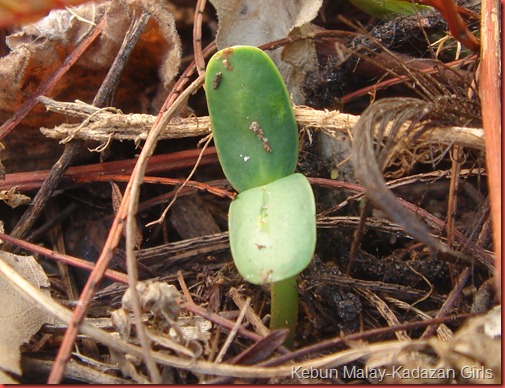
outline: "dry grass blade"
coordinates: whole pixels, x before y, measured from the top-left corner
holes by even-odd
[[[363,114],[353,130],[353,139],[352,158],[356,173],[360,181],[367,190],[367,197],[393,220],[414,237],[424,242],[437,251],[444,252],[451,252],[447,246],[430,235],[429,229],[410,212],[403,207],[387,187],[382,173],[395,156],[405,148],[409,147],[424,129],[415,130],[415,125],[421,122],[433,112],[434,108],[429,104],[417,99],[404,98],[406,99],[383,99],[369,107]],[[402,126],[410,120],[408,128],[402,130]],[[389,136],[385,137],[387,131]]]

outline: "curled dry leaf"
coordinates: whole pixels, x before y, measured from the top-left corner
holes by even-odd
[[[322,5],[322,0],[292,0],[280,1],[258,0],[210,0],[218,12],[219,28],[217,38],[217,47],[221,49],[235,45],[247,45],[258,46],[269,42],[287,37],[290,33],[300,34],[309,29],[308,25],[316,16]],[[268,53],[275,63],[282,75],[290,92],[293,96],[293,100],[298,104],[303,103],[304,99],[300,86],[305,76],[306,72],[317,65],[315,49],[311,41],[301,41],[285,47],[286,54],[281,48]],[[304,62],[299,62],[302,57]]]
[[[149,326],[147,333],[151,340],[163,347],[175,351],[178,355],[194,358],[200,357],[203,352],[208,353],[211,323],[203,318],[197,317],[189,318],[180,316],[181,309],[179,303],[181,296],[175,286],[157,281],[138,282],[136,288],[139,295],[139,299],[142,310],[149,315]],[[127,313],[132,310],[131,302],[132,294],[128,288],[122,299],[122,308],[112,312],[111,316],[112,322],[123,339],[128,339],[131,333],[131,323],[133,318]],[[204,343],[204,350],[200,342]]]
[[[139,282],[136,287],[139,297],[141,307],[146,312],[150,312],[157,318],[161,319],[165,318],[169,323],[177,320],[180,310],[178,302],[180,298],[180,292],[172,285],[156,281],[152,282]],[[131,303],[131,290],[127,289],[122,299],[122,305],[124,309],[132,310]]]
[[[104,79],[122,43],[126,31],[140,8],[146,9],[152,16],[130,57],[124,70],[113,105],[127,112],[146,110],[149,99],[146,95],[146,90],[162,84],[168,86],[177,73],[180,62],[180,41],[176,31],[174,18],[160,2],[132,0],[89,3],[70,9],[52,11],[49,15],[36,23],[23,26],[21,30],[5,39],[12,52],[0,59],[0,120],[5,121],[59,68],[82,40],[106,13],[107,21],[101,36],[81,57],[49,93],[66,101],[81,100],[91,102]],[[62,119],[54,114],[47,114],[42,106],[38,106],[25,118],[16,132],[16,136],[7,136],[4,143],[6,147],[4,161],[22,154],[26,164],[26,156],[44,158],[37,149],[43,149],[42,144],[33,145],[40,126],[57,124]],[[165,90],[159,93],[169,93]]]
[[[174,329],[182,340],[183,336],[176,322],[179,317],[180,309],[179,303],[180,295],[179,291],[172,285],[156,281],[137,282],[136,288],[139,298],[140,305],[143,312],[150,314],[152,318],[151,321],[157,330],[166,331]],[[113,323],[124,338],[128,338],[131,331],[130,325],[131,323],[127,312],[132,310],[132,293],[130,288],[128,288],[122,298],[122,309],[112,313]]]
[[[1,334],[0,339],[0,368],[6,371],[21,374],[20,360],[20,346],[31,338],[40,328],[44,323],[53,323],[53,319],[24,298],[20,296],[11,283],[0,277],[0,330]],[[42,268],[37,262],[33,256],[22,256],[0,251],[0,259],[7,263],[17,272],[28,280],[32,284],[46,294],[49,295],[49,282]]]
[[[31,198],[21,193],[17,192],[16,187],[12,187],[12,188],[8,190],[4,190],[0,191],[0,199],[13,209],[19,206],[29,204],[31,200]]]

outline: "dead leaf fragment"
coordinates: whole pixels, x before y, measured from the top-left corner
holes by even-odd
[[[152,16],[127,62],[114,97],[113,105],[125,112],[137,112],[151,109],[150,96],[153,91],[162,96],[168,94],[167,87],[178,72],[180,61],[180,42],[172,16],[163,2],[131,0],[118,1],[91,2],[68,10],[54,10],[46,17],[36,23],[23,26],[21,30],[6,38],[10,53],[0,59],[0,120],[5,121],[53,75],[100,20],[106,15],[106,23],[101,35],[57,83],[51,90],[48,95],[67,101],[81,100],[91,102],[110,68],[122,43],[126,32],[139,9],[146,9]],[[7,136],[4,140],[5,150],[2,154],[2,159],[7,168],[7,173],[21,169],[30,169],[28,162],[33,163],[33,169],[40,168],[40,162],[52,164],[53,153],[59,155],[61,151],[57,145],[46,140],[38,131],[41,126],[53,126],[61,123],[61,117],[53,113],[47,113],[42,105],[37,105],[16,129],[16,136]]]
[[[0,200],[4,201],[6,204],[12,208],[15,208],[19,206],[29,204],[31,200],[31,198],[21,193],[17,192],[16,187],[12,187],[12,188],[8,190],[4,190],[0,191]]]
[[[259,0],[211,0],[212,5],[216,8],[219,20],[219,28],[216,41],[219,49],[221,49],[235,45],[248,45],[257,46],[286,37],[295,29],[306,25],[315,18],[322,4],[322,0],[289,0],[281,1]],[[304,64],[304,68],[298,68],[282,59],[282,49],[267,52],[279,69],[296,104],[301,104],[304,100],[299,81],[304,76],[307,69],[316,65],[315,58],[315,49],[312,42],[296,45],[299,49],[292,48],[289,57],[310,58],[309,62]]]
[[[12,284],[2,277],[0,281],[0,368],[6,371],[18,374],[21,374],[20,360],[20,346],[31,338],[40,328],[44,323],[53,323],[53,319],[48,315],[37,308],[33,303],[26,301],[15,289]],[[0,259],[9,265],[29,282],[49,296],[49,282],[42,268],[37,262],[33,256],[22,256],[0,251]]]

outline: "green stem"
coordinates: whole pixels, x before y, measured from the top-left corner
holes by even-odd
[[[295,329],[298,317],[298,289],[296,275],[294,276],[277,282],[271,283],[270,287],[271,293],[271,313],[270,328],[271,330],[287,328],[290,332],[284,344],[288,347],[292,347],[292,343],[295,333]]]

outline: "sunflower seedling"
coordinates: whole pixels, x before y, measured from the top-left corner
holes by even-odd
[[[229,182],[239,193],[230,206],[229,215],[229,229],[231,253],[239,273],[248,281],[254,284],[271,284],[271,329],[287,328],[291,331],[286,344],[292,340],[298,313],[298,291],[296,277],[309,264],[315,249],[316,238],[315,205],[313,193],[308,180],[302,174],[294,173],[298,156],[298,133],[296,120],[286,87],[275,65],[263,51],[251,46],[235,46],[217,52],[208,63],[206,77],[206,95],[215,143],[221,166]]]

